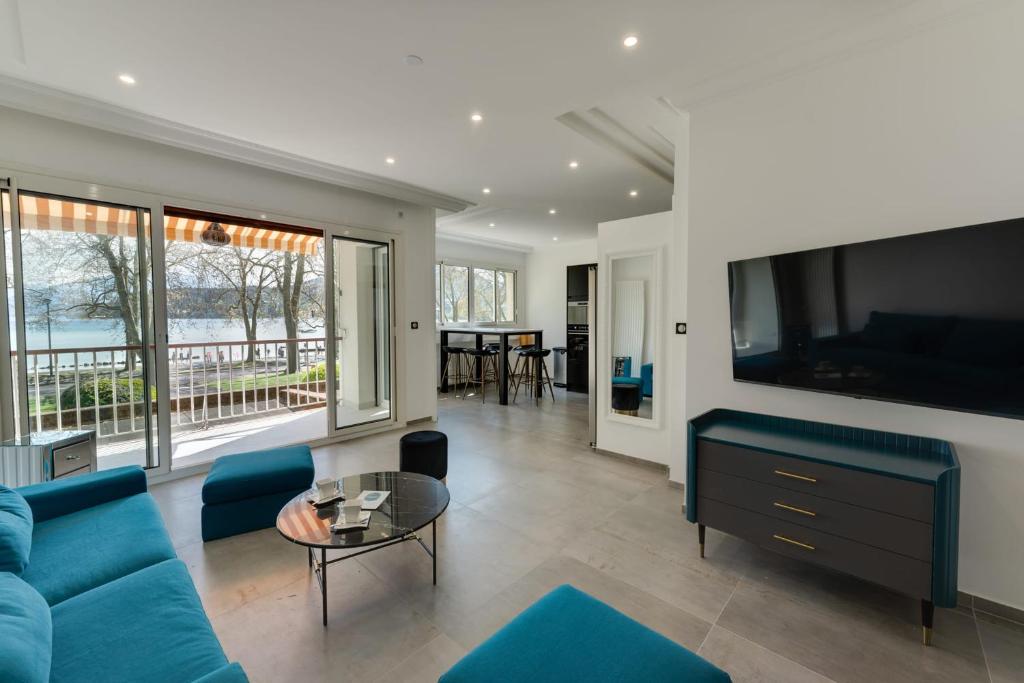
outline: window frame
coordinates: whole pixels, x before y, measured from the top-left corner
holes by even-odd
[[[436,322],[439,327],[450,326],[470,326],[482,324],[508,327],[515,326],[519,319],[519,269],[513,266],[455,259],[438,259],[435,263],[435,306]],[[443,303],[445,292],[445,280],[440,275],[444,266],[468,269],[467,285],[468,305],[468,321],[446,321]],[[492,320],[480,320],[476,318],[476,308],[475,273],[477,269],[493,272],[494,280],[491,298],[494,315]],[[497,283],[499,273],[511,274],[512,278],[513,319],[508,321],[498,321],[499,314],[498,288]]]

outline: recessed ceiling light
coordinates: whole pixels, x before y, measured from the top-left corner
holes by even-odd
[[[267,215],[265,214],[260,214],[260,219],[264,219],[263,220],[267,219]]]
[[[411,54],[404,57],[403,61],[406,65],[413,66],[423,65],[423,59],[417,55]]]
[[[395,164],[396,161],[394,157],[387,157],[385,160],[387,164],[391,165]]]
[[[547,211],[550,215],[554,215],[557,214],[557,210],[555,208],[551,208]]]
[[[492,222],[493,223],[489,223],[489,227],[493,228],[496,227],[496,224]]]
[[[470,117],[473,122],[480,122],[484,119],[483,118],[482,114],[475,112]]]
[[[632,197],[637,197],[638,195],[638,191],[636,190],[630,190],[629,192],[629,196]]]
[[[578,168],[579,166],[579,162],[574,160],[569,162],[569,168],[574,170]]]
[[[553,238],[552,236],[552,240],[557,242],[559,240],[558,236],[554,236]]]
[[[128,73],[123,73],[118,76],[118,79],[124,84],[129,85],[133,85],[136,83],[136,79]]]
[[[486,187],[482,189],[482,192],[485,194],[489,194],[491,193],[491,189],[488,187]]]
[[[623,45],[627,48],[632,48],[638,45],[639,40],[637,36],[632,34],[626,36],[623,40]]]

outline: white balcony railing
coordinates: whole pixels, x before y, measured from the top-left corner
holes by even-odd
[[[325,338],[305,338],[232,342],[206,342],[168,345],[169,401],[172,429],[200,428],[214,422],[243,419],[253,415],[319,407],[326,404]],[[135,439],[145,428],[146,399],[141,362],[142,346],[119,346],[28,350],[24,355],[28,380],[28,396],[18,401],[19,409],[28,409],[29,431],[95,428],[99,440]],[[156,412],[155,372],[150,371],[150,410]],[[18,372],[19,352],[13,352],[14,372]],[[290,371],[288,360],[290,348],[294,364]]]

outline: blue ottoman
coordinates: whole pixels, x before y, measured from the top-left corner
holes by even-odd
[[[481,683],[495,681],[506,683],[563,683],[570,681],[633,683],[729,683],[731,679],[726,673],[693,653],[590,596],[568,585],[563,585],[548,594],[523,612],[490,638],[467,655],[439,679],[439,683]]]
[[[208,541],[275,526],[277,515],[289,500],[313,486],[314,468],[310,448],[304,445],[223,456],[214,461],[202,488],[202,539]]]

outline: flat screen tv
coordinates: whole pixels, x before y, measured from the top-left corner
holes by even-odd
[[[728,264],[732,333],[734,380],[1024,419],[1024,218],[978,225],[736,261]]]

